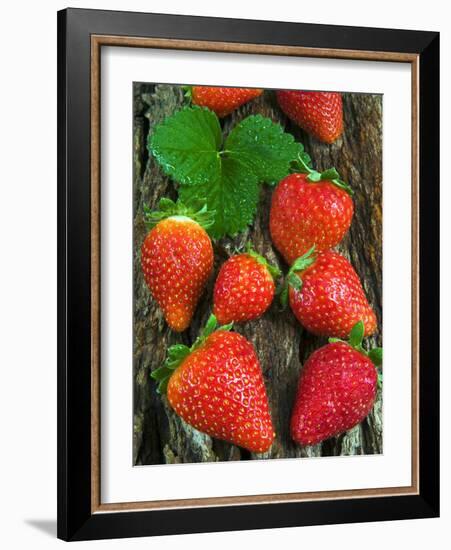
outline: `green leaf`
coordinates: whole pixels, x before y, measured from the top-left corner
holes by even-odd
[[[185,107],[171,116],[166,118],[164,122],[156,127],[149,139],[149,149],[162,168],[164,173],[180,183],[189,185],[204,184],[217,179],[221,170],[221,162],[219,152],[222,139],[220,124],[215,113],[205,108],[195,107]]]
[[[222,136],[218,118],[212,111],[198,107],[185,107],[157,126],[149,140],[149,148],[165,173],[180,184],[179,195],[181,201],[187,208],[194,209],[205,202],[209,214],[214,213],[215,220],[209,229],[210,236],[217,238],[227,235],[233,236],[242,231],[254,220],[259,196],[259,183],[275,183],[287,175],[294,160],[306,156],[306,163],[310,160],[301,143],[296,143],[292,135],[284,132],[282,127],[268,118],[258,115],[247,117],[231,131],[226,141],[224,150],[220,151]]]
[[[258,178],[248,167],[237,159],[229,157],[224,157],[221,162],[221,169],[218,178],[194,185],[182,185],[179,189],[179,195],[181,200],[188,205],[203,198],[206,202],[209,211],[215,211],[215,221],[208,229],[208,233],[216,239],[226,235],[233,236],[242,231],[253,221],[257,207],[260,188]]]
[[[355,324],[351,330],[349,337],[349,344],[354,348],[360,348],[361,346],[364,334],[364,330],[365,330],[363,321],[360,321]]]
[[[284,131],[280,124],[275,123],[270,119],[257,114],[246,118],[231,131],[225,143],[225,154],[245,165],[255,174],[260,182],[275,184],[288,174],[291,162],[299,156],[303,150],[302,145],[294,141],[294,137]]]
[[[377,366],[379,366],[382,364],[383,352],[382,348],[378,347],[379,348],[374,348],[369,351],[368,356],[371,361]]]

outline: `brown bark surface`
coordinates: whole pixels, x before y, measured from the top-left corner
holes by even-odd
[[[215,270],[189,330],[180,335],[169,330],[160,311],[145,285],[140,268],[140,248],[146,233],[143,217],[143,202],[154,208],[162,196],[176,198],[175,185],[163,175],[154,159],[149,157],[146,147],[147,137],[155,125],[174,112],[183,103],[183,94],[178,86],[136,84],[134,91],[134,388],[134,464],[240,460],[244,459],[369,454],[382,453],[382,397],[380,391],[372,412],[360,425],[342,435],[315,446],[302,448],[293,443],[289,434],[289,420],[298,378],[303,363],[312,351],[325,343],[326,339],[312,336],[302,329],[289,308],[281,314],[276,300],[263,318],[234,327],[254,344],[263,370],[276,432],[276,439],[268,454],[256,455],[230,444],[210,438],[187,425],[172,411],[165,397],[159,396],[149,373],[163,364],[168,346],[180,342],[191,345],[210,314],[213,284],[219,267],[232,254],[235,247],[251,240],[256,250],[287,272],[287,267],[272,245],[268,229],[269,211],[272,189],[262,185],[259,209],[254,224],[234,240],[226,238],[215,243]],[[312,158],[313,166],[319,170],[335,166],[344,180],[350,183],[354,190],[355,214],[350,231],[337,249],[349,258],[361,278],[369,300],[378,315],[379,329],[367,344],[381,345],[382,294],[382,97],[377,95],[343,93],[345,130],[342,137],[332,145],[323,144],[310,137],[288,120],[279,109],[271,92],[266,92],[262,97],[241,108],[223,122],[225,133],[246,115],[259,113],[279,122],[301,142]]]

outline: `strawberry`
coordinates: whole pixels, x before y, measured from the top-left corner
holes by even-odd
[[[220,323],[241,322],[254,319],[262,315],[271,305],[275,292],[274,278],[280,276],[280,270],[276,267],[269,265],[267,261],[249,246],[246,253],[233,256],[224,263],[219,272],[214,289],[214,313]]]
[[[315,245],[317,251],[328,250],[340,242],[348,230],[352,220],[354,209],[350,188],[340,179],[335,169],[327,170],[321,174],[309,168],[303,163],[302,169],[308,170],[308,174],[300,173],[294,173],[281,180],[273,194],[270,213],[270,232],[274,245],[283,256],[289,265]]]
[[[179,332],[185,330],[190,324],[195,308],[213,268],[213,250],[211,241],[204,228],[212,224],[211,215],[205,207],[196,213],[188,209],[180,201],[176,204],[168,199],[161,199],[159,205],[160,211],[152,212],[145,206],[146,219],[151,229],[145,238],[141,250],[141,264],[144,277],[152,295],[161,308],[168,324],[173,330]]]
[[[256,453],[266,452],[270,447],[275,437],[264,382],[258,358],[252,344],[241,335],[230,331],[231,325],[218,328],[216,319],[213,314],[208,321],[204,331],[191,348],[183,345],[170,346],[164,366],[153,372],[151,376],[159,382],[158,391],[163,394],[166,390],[169,404],[183,420],[198,430],[215,438],[227,441]]]
[[[330,92],[317,92],[301,91],[279,90],[277,93],[277,98],[279,105],[287,116],[308,133],[323,142],[331,144],[342,134],[343,128],[343,116],[342,97],[340,93]]]
[[[259,89],[245,88],[211,87],[201,86],[194,86],[189,88],[186,95],[191,96],[192,104],[208,108],[216,113],[221,118],[226,116],[242,105],[262,94],[263,90]]]
[[[288,292],[290,306],[299,322],[310,332],[314,334],[332,337],[347,337],[355,324],[359,321],[363,321],[365,328],[365,337],[375,333],[377,322],[375,314],[368,302],[358,276],[351,264],[345,257],[333,251],[324,252],[315,256],[313,247],[309,252],[294,262],[287,276],[287,284],[281,295],[282,303],[286,304]]]
[[[372,409],[377,391],[378,375],[375,365],[380,365],[382,360],[382,348],[376,348],[366,353],[361,344],[364,332],[364,324],[360,321],[352,330],[349,343],[335,340],[313,352],[305,363],[301,373],[291,419],[291,437],[302,446],[313,445],[344,432],[363,421]]]

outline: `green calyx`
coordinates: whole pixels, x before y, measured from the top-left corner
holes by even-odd
[[[188,85],[181,87],[184,93],[184,97],[187,104],[188,102],[188,104],[192,102],[192,97],[193,87]]]
[[[205,202],[199,201],[198,205],[189,207],[179,200],[175,202],[167,198],[163,198],[159,200],[158,209],[153,211],[144,203],[143,208],[146,223],[150,229],[151,228],[164,219],[174,216],[181,216],[189,218],[201,225],[204,229],[208,229],[214,222],[214,212],[208,210]]]
[[[376,367],[382,366],[383,353],[383,349],[379,346],[368,351],[363,348],[363,341],[365,329],[363,321],[358,321],[353,327],[350,333],[348,341],[337,338],[329,338],[329,343],[343,342],[347,344],[370,359]],[[378,377],[378,385],[380,385],[382,380],[382,376],[379,372]]]
[[[295,290],[299,291],[302,287],[302,280],[298,273],[305,270],[315,262],[317,256],[314,254],[315,246],[314,244],[306,253],[294,261],[286,277],[285,282],[280,291],[280,301],[283,309],[285,308],[288,302],[288,294],[290,285]]]
[[[321,172],[319,172],[311,168],[300,154],[297,159],[292,164],[292,171],[307,174],[307,180],[314,183],[322,181],[329,181],[337,187],[347,192],[351,196],[355,193],[350,186],[345,181],[341,179],[339,173],[334,167]]]
[[[247,243],[246,248],[246,253],[253,258],[259,263],[267,268],[267,269],[275,281],[281,276],[281,270],[276,266],[269,263],[266,258],[262,256],[255,251],[250,243]]]
[[[187,346],[182,344],[177,344],[172,346],[168,349],[167,356],[163,366],[151,372],[151,377],[158,382],[157,393],[164,394],[166,393],[169,380],[173,373],[176,369],[190,353],[191,349]]]
[[[161,394],[166,393],[167,388],[170,378],[174,372],[192,352],[198,349],[213,332],[218,331],[231,331],[233,323],[221,326],[219,326],[215,316],[211,315],[202,331],[191,347],[181,344],[176,344],[168,348],[167,356],[163,366],[155,370],[151,373],[151,377],[158,382],[157,392]]]

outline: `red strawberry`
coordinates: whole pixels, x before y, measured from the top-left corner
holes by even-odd
[[[313,445],[351,429],[362,421],[371,411],[376,397],[378,377],[375,364],[381,364],[382,348],[375,348],[366,354],[361,345],[364,330],[363,323],[358,323],[352,332],[350,343],[339,341],[327,344],[311,354],[304,366],[301,373],[291,419],[291,434],[294,441],[304,446]]]
[[[171,406],[183,420],[198,430],[215,438],[222,439],[257,453],[265,452],[269,449],[275,437],[262,373],[256,353],[251,343],[238,333],[229,332],[231,325],[216,329],[216,319],[212,314],[202,334],[191,348],[181,345],[171,346],[165,365],[152,373],[152,377],[159,381],[159,393],[167,391],[167,397]]]
[[[160,212],[151,212],[145,207],[147,221],[152,228],[146,236],[141,249],[141,265],[145,280],[154,298],[161,308],[168,324],[174,331],[183,331],[189,326],[197,303],[213,268],[213,251],[211,241],[204,228],[211,224],[211,219],[205,208],[194,214],[180,203],[175,204],[170,199],[162,199],[159,204]]]
[[[348,336],[353,326],[359,321],[363,321],[365,328],[365,336],[373,334],[378,326],[375,314],[368,302],[358,276],[351,264],[346,258],[335,252],[331,251],[324,252],[315,257],[312,248],[309,252],[294,262],[287,277],[290,306],[299,322],[310,332],[319,335],[344,338]],[[286,303],[286,287],[281,297]]]
[[[214,313],[220,323],[241,322],[254,319],[262,315],[271,305],[275,292],[274,278],[280,275],[280,270],[268,264],[268,262],[249,247],[247,253],[233,256],[223,264],[219,272],[214,289]]]
[[[281,108],[288,117],[307,132],[319,140],[331,144],[342,134],[343,128],[343,116],[342,97],[340,93],[281,90],[277,92],[277,99]]]
[[[192,96],[192,103],[199,106],[206,107],[215,112],[221,118],[229,114],[242,105],[262,94],[263,90],[259,89],[241,88],[214,87],[198,86],[193,86],[188,94]]]
[[[354,208],[349,188],[341,181],[335,169],[327,170],[321,174],[309,169],[309,175],[297,173],[288,176],[281,180],[273,194],[270,215],[270,231],[273,242],[276,247],[290,265],[299,257],[306,253],[314,245],[317,251],[327,250],[338,244],[349,229],[352,219]]]

